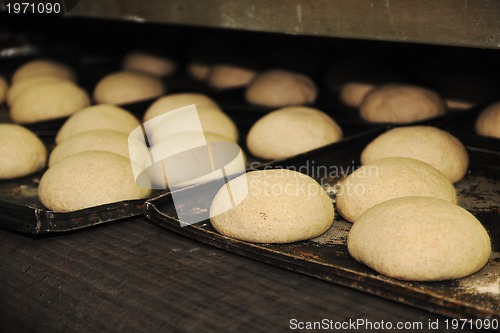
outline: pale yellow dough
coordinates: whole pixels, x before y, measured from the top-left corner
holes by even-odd
[[[47,151],[42,141],[31,131],[21,126],[13,124],[0,124],[0,179],[8,179],[26,176],[41,170],[45,166],[47,158]]]
[[[445,200],[455,204],[457,203],[456,191],[451,182],[440,172],[428,164],[414,159],[401,157],[390,157],[377,160],[363,166],[355,171],[340,183],[336,198],[336,207],[340,214],[349,222],[356,222],[359,217],[370,208],[379,203],[395,198],[409,196],[421,196],[432,197]]]
[[[269,159],[280,159],[296,155],[302,153],[333,143],[342,139],[342,131],[338,124],[330,117],[321,111],[310,107],[287,107],[269,113],[257,121],[251,128],[247,137],[247,144],[248,148],[253,155],[260,158]]]
[[[447,201],[425,197],[404,197],[383,202],[373,207],[361,216],[351,228],[348,238],[348,251],[354,259],[370,267],[383,275],[403,280],[420,281],[436,281],[462,278],[478,271],[488,262],[491,252],[491,241],[486,231],[480,222],[471,214],[464,209]]]
[[[100,151],[86,151],[64,159],[47,170],[42,177],[39,184],[38,193],[41,203],[50,210],[63,212],[74,211],[90,207],[127,200],[147,198],[150,194],[150,189],[141,188],[136,185],[129,159],[123,157],[113,153]]]
[[[330,228],[333,223],[334,215],[334,210],[331,200],[323,188],[313,179],[306,175],[294,171],[283,169],[273,170],[253,171],[235,178],[219,190],[212,203],[210,210],[210,222],[216,230],[226,236],[250,242],[263,243],[286,243],[300,241],[318,236]],[[230,202],[227,189],[230,188],[234,196],[238,188],[246,180],[249,191],[243,201],[231,209],[219,214]]]

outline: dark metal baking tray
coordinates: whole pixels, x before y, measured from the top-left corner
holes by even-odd
[[[26,177],[10,180],[0,180],[0,226],[12,230],[25,233],[36,234],[54,233],[71,231],[85,228],[96,225],[142,215],[145,200],[133,200],[125,201],[88,208],[72,212],[57,212],[49,210],[42,205],[38,198],[38,183],[43,173],[39,173]],[[158,191],[154,194],[158,195]]]
[[[474,147],[468,147],[471,160],[469,174],[456,185],[460,204],[471,212],[483,223],[491,238],[493,245],[493,254],[485,268],[468,277],[452,281],[432,282],[415,282],[401,281],[383,276],[350,258],[347,250],[346,241],[351,224],[345,221],[337,214],[332,228],[324,234],[311,240],[287,244],[254,244],[229,238],[216,232],[207,220],[189,226],[181,227],[172,201],[171,193],[166,193],[146,202],[146,216],[152,223],[190,238],[237,254],[296,272],[308,275],[330,282],[359,290],[435,313],[453,317],[470,319],[479,318],[500,318],[500,292],[499,288],[500,276],[500,226],[498,222],[500,218],[500,153]],[[315,166],[327,165],[347,168],[358,165],[360,153],[367,143],[380,134],[382,130],[376,130],[323,148],[274,164],[274,167],[310,168],[313,162]],[[333,186],[342,177],[320,177],[310,174],[314,179],[326,181],[326,189],[333,196]],[[198,210],[193,210],[193,214],[200,214]]]

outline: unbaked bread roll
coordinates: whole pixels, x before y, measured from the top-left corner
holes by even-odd
[[[76,76],[72,69],[71,69],[66,65],[56,61],[43,59],[33,60],[26,63],[19,67],[13,75],[11,80],[13,84],[17,83],[28,78],[39,77],[55,77],[71,81],[76,81]]]
[[[187,65],[187,71],[190,76],[195,79],[201,81],[206,81],[209,75],[211,69],[211,65],[204,63],[194,61],[196,62],[192,62]]]
[[[120,132],[128,135],[141,124],[134,115],[127,111],[117,106],[108,104],[101,104],[88,107],[77,112],[70,117],[63,125],[57,134],[55,140],[58,145],[69,138],[84,132],[96,130],[108,130]]]
[[[0,104],[2,104],[6,99],[7,94],[9,89],[8,86],[7,82],[4,77],[0,76]]]
[[[210,222],[216,230],[226,236],[246,241],[260,243],[286,243],[300,241],[318,236],[330,228],[333,223],[334,215],[334,210],[331,200],[323,188],[313,179],[306,175],[293,171],[284,169],[255,171],[240,176],[230,181],[219,190],[212,203],[210,210]],[[231,199],[227,194],[238,195],[238,190],[242,190],[246,187],[248,192],[242,201],[232,208],[226,211],[226,207],[231,207]]]
[[[239,134],[236,126],[229,116],[226,115],[212,99],[205,95],[196,93],[177,93],[164,96],[155,101],[148,109],[144,116],[144,122],[149,121],[158,116],[176,109],[195,104],[202,127],[203,131],[215,133],[223,136],[234,142],[238,141]],[[171,134],[169,133],[162,133],[161,128],[161,123],[155,124],[152,128],[159,128],[159,130],[153,130],[154,140],[157,141],[162,138]]]
[[[364,63],[361,67],[351,68],[349,73],[343,73],[346,75],[345,80],[342,84],[340,90],[340,100],[347,105],[354,108],[359,108],[367,95],[378,86],[392,82],[401,82],[401,77],[389,70],[378,67],[375,68],[371,67],[367,67],[369,63]]]
[[[228,64],[217,64],[212,67],[208,76],[208,82],[209,86],[215,89],[220,90],[244,87],[250,83],[257,73],[256,71],[251,69],[239,66]]]
[[[233,142],[238,142],[239,136],[238,129],[230,117],[220,110],[216,109],[200,108],[197,111],[199,121],[203,132],[215,133],[224,137]],[[149,139],[153,142],[158,142],[171,135],[171,133],[165,132],[164,129],[163,122],[161,121],[149,127],[151,136]],[[164,121],[168,122],[171,120],[167,119]]]
[[[7,93],[7,104],[12,106],[14,102],[21,93],[26,90],[30,88],[30,87],[56,83],[63,81],[67,81],[69,80],[58,77],[46,76],[35,76],[33,77],[29,77],[18,82],[12,85],[9,89]]]
[[[399,84],[387,84],[379,87],[371,91],[364,99],[360,110],[360,114],[363,119],[370,122],[381,123],[410,123],[440,116],[446,113],[446,105],[443,99],[436,93],[428,89],[416,86]]]
[[[172,155],[180,153],[184,153],[183,159],[187,159],[198,160],[197,156],[201,156],[200,159],[202,162],[205,156],[195,149],[193,149],[193,142],[199,142],[200,137],[200,133],[192,132],[183,132],[170,137],[166,137],[159,141],[152,144],[149,142],[151,146],[151,157],[162,156],[165,158]],[[212,161],[222,158],[221,154],[214,154],[214,150],[219,148],[213,145],[220,143],[232,143],[234,148],[235,143],[231,140],[219,134],[204,131],[203,136],[205,141],[211,148],[208,152]],[[151,183],[157,188],[168,188],[168,181],[166,172],[162,165],[158,165],[151,168],[148,174]],[[192,181],[186,181],[181,185],[186,186],[212,181],[216,179],[214,174],[209,174],[205,176],[200,176],[197,172],[205,167],[204,163],[200,162],[200,167],[194,163],[189,173],[184,170],[181,172],[186,175],[191,174],[198,174]],[[227,154],[224,154],[224,159],[226,156],[231,158],[236,156],[231,155],[235,149],[230,149]],[[226,164],[225,172],[229,174],[230,170]],[[245,162],[245,157],[242,151],[243,165]],[[193,154],[186,154],[189,150]],[[230,162],[229,158],[226,162]]]
[[[41,140],[33,133],[27,129],[21,126],[13,124],[0,124],[0,179],[8,179],[26,176],[41,170],[45,166],[47,157],[47,150]]]
[[[162,77],[172,75],[175,71],[177,66],[175,62],[168,58],[144,52],[136,51],[131,52],[124,57],[122,64],[123,69],[127,70],[131,70],[140,71],[148,74]]]
[[[107,130],[96,130],[92,131],[84,132],[71,137],[55,147],[50,154],[48,166],[51,167],[63,159],[81,152],[88,151],[105,151],[114,153],[127,158],[129,157],[128,140],[128,135],[123,133]]]
[[[470,275],[481,269],[488,262],[491,252],[491,242],[486,230],[474,216],[462,208],[446,201],[427,197],[404,197],[383,202],[373,207],[361,216],[351,228],[348,238],[348,249],[351,256],[356,260],[368,266],[381,274],[401,280],[424,281],[434,281],[456,279]]]
[[[143,120],[147,121],[157,116],[176,109],[194,104],[195,104],[198,111],[205,109],[220,109],[217,103],[209,97],[203,94],[197,93],[174,93],[176,94],[171,94],[158,98],[147,110],[144,116]]]
[[[415,159],[399,157],[390,157],[377,160],[363,166],[352,173],[347,178],[340,182],[336,199],[336,206],[340,214],[348,221],[354,223],[367,210],[377,204],[395,198],[409,196],[421,196],[439,198],[457,204],[456,192],[451,182],[440,172],[428,164]]]
[[[123,157],[113,153],[100,151],[87,151],[65,158],[47,170],[42,177],[39,184],[38,195],[41,202],[44,206],[51,210],[65,212],[127,200],[140,199],[148,197],[151,189],[144,189],[137,186],[132,171],[129,159]]]
[[[147,100],[153,98],[163,95],[167,91],[161,80],[150,75],[138,72],[130,71],[121,71],[109,74],[100,80],[95,87],[93,96],[96,103],[106,103],[120,105]]]
[[[491,137],[500,138],[500,102],[496,102],[488,107],[482,111],[476,120],[475,129],[478,134]]]
[[[316,109],[308,107],[287,107],[272,112],[259,119],[251,128],[247,137],[247,147],[254,156],[266,159],[279,159],[289,157],[315,149],[324,146],[342,139],[342,131],[338,124],[326,114]]]
[[[373,140],[363,151],[361,155],[361,164],[368,164],[379,159],[389,157],[405,157],[417,159],[432,166],[441,172],[453,183],[460,181],[467,172],[469,159],[467,151],[461,142],[455,137],[445,131],[434,127],[426,126],[413,126],[409,127],[401,127],[390,130]]]
[[[49,82],[39,85],[34,85],[22,91],[15,100],[11,108],[10,115],[12,120],[17,123],[32,123],[69,116],[79,110],[86,107],[90,104],[90,100],[85,90],[78,86],[72,82],[63,80],[61,81]]]
[[[258,74],[248,87],[245,95],[246,99],[249,103],[268,107],[279,107],[308,104],[314,102],[317,97],[317,88],[312,79],[302,74],[278,69],[274,69]]]

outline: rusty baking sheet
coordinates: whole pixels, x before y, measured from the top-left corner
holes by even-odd
[[[432,282],[415,282],[401,281],[383,276],[365,266],[358,263],[348,255],[346,243],[351,224],[345,221],[337,214],[332,228],[322,235],[310,240],[287,244],[254,244],[225,237],[214,230],[207,220],[190,226],[181,227],[169,192],[146,202],[146,216],[152,223],[190,238],[231,252],[279,267],[359,290],[435,313],[458,318],[500,318],[500,161],[500,153],[474,147],[468,147],[471,160],[470,171],[466,177],[456,185],[460,205],[472,212],[483,224],[490,235],[493,245],[493,253],[485,268],[468,277],[452,281]],[[274,167],[292,167],[298,170],[315,170],[310,166],[334,166],[352,171],[349,167],[359,165],[359,156],[365,145],[381,133],[374,131],[300,156],[273,164]],[[333,199],[334,184],[344,175],[322,177],[309,172],[312,177],[322,181],[326,189]],[[198,210],[193,209],[193,214],[200,214]]]

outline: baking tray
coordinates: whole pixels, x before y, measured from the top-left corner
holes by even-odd
[[[500,318],[500,292],[498,288],[500,281],[500,226],[498,222],[500,215],[500,153],[474,147],[468,147],[471,160],[470,170],[466,177],[456,185],[460,205],[472,212],[483,224],[491,237],[493,245],[493,253],[485,268],[471,276],[457,280],[437,282],[415,282],[401,281],[381,275],[352,259],[348,253],[346,243],[351,224],[345,221],[337,214],[332,228],[322,235],[310,240],[287,244],[255,244],[233,239],[217,233],[206,220],[189,226],[181,227],[173,205],[171,193],[166,193],[146,202],[146,216],[154,224],[200,242],[279,267],[318,278],[333,283],[345,286],[435,313],[451,317],[471,319],[486,318]],[[321,180],[329,194],[334,198],[333,191],[334,185],[343,175],[336,177],[315,175],[312,165],[319,166],[323,165],[342,167],[346,170],[358,165],[361,151],[367,144],[381,133],[379,129],[349,139],[281,162],[273,167],[286,167],[304,171],[309,168],[311,177]],[[193,209],[192,214],[200,214],[199,210]],[[199,190],[205,191],[202,185]],[[208,198],[204,204],[212,200]]]

